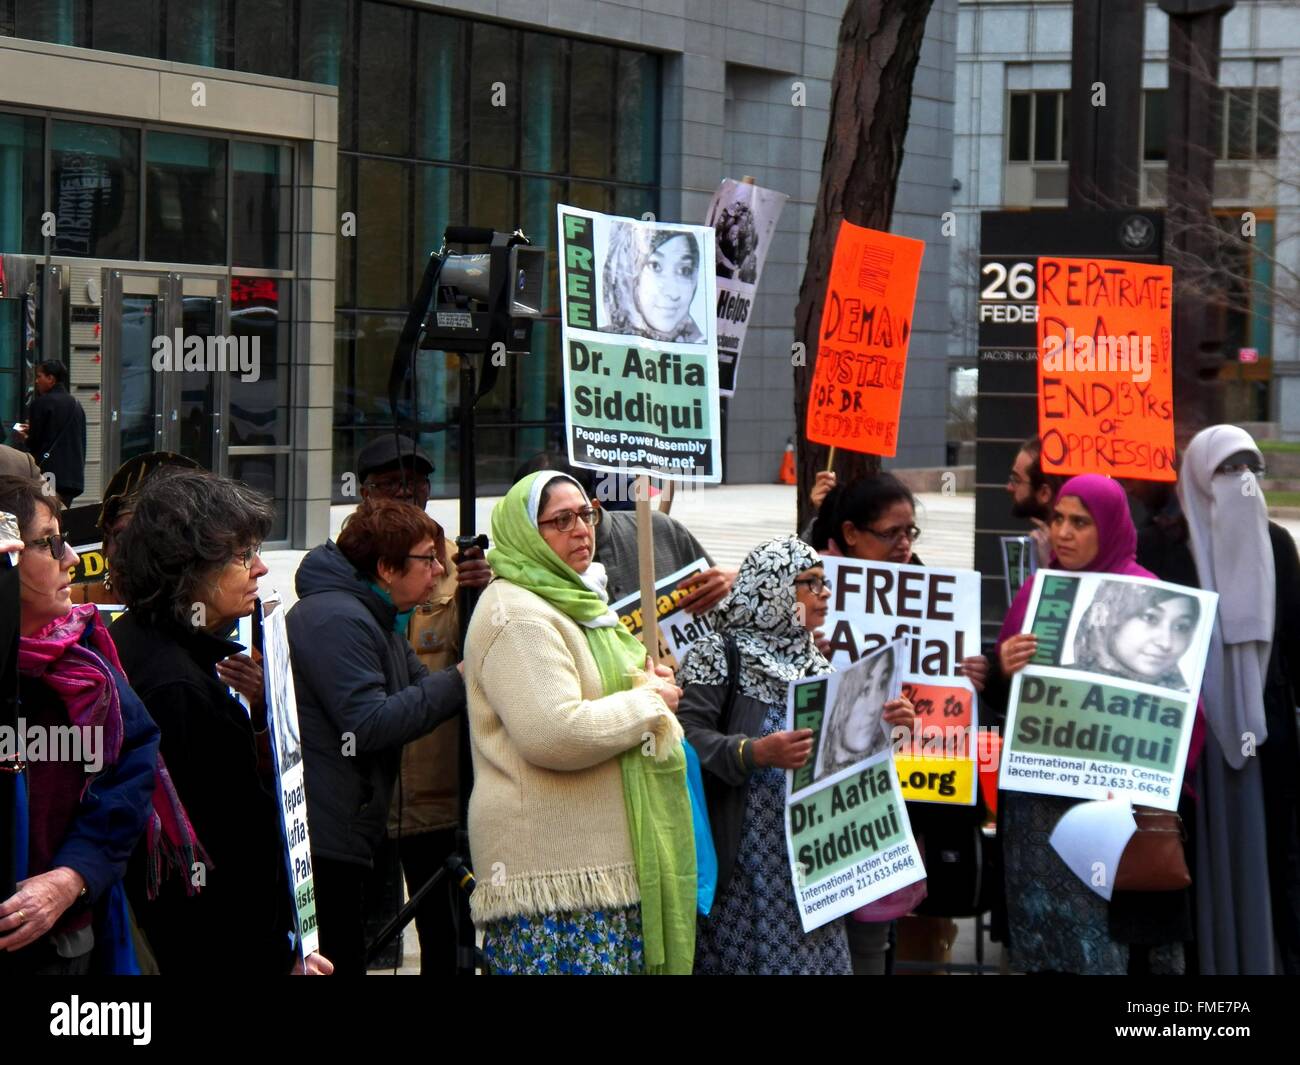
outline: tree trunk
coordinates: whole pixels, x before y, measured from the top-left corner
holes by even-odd
[[[905,4],[892,0],[850,0],[842,20],[832,84],[829,123],[820,184],[796,315],[795,340],[804,345],[805,358],[795,360],[794,371],[798,485],[798,524],[801,529],[812,514],[808,494],[818,471],[826,467],[827,447],[809,443],[804,436],[808,395],[816,364],[819,328],[829,270],[841,219],[885,232],[890,226],[909,117],[913,80],[932,0],[917,0]],[[835,469],[841,481],[880,470],[880,456],[836,450]]]

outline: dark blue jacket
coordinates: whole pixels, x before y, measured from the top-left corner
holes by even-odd
[[[403,746],[464,711],[465,683],[455,667],[430,674],[404,637],[393,630],[397,609],[374,591],[332,541],[310,551],[298,569],[295,586],[300,600],[286,615],[303,749],[307,808],[313,856],[370,866],[384,831]]]
[[[89,903],[97,902],[116,881],[123,879],[131,853],[144,833],[151,813],[160,734],[156,725],[124,677],[113,670],[119,695],[123,722],[123,740],[118,760],[96,775],[82,797],[75,816],[49,867],[68,867],[78,872],[86,883]],[[21,714],[28,724],[67,724],[67,712],[59,696],[40,679],[23,676],[20,681]],[[49,870],[27,869],[28,877]]]

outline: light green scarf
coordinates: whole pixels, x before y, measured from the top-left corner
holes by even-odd
[[[646,973],[689,974],[692,970],[695,937],[696,873],[693,830],[683,747],[679,744],[665,758],[646,757],[654,752],[640,746],[624,753],[620,759],[628,823],[639,883]],[[578,574],[551,549],[529,516],[529,500],[536,478],[555,476],[547,470],[519,480],[493,510],[491,525],[494,547],[486,556],[495,575],[531,591],[583,627],[602,680],[604,696],[629,689],[631,676],[643,670],[646,656],[642,645],[620,624],[594,624],[610,613],[606,601],[584,584]]]

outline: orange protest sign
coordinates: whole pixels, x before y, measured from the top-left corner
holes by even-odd
[[[837,239],[820,328],[817,360],[808,407],[806,434],[809,441],[888,457],[896,455],[899,414],[915,298],[924,242],[860,227],[843,221]]]
[[[1039,257],[1038,262],[1038,402],[1043,472],[1066,475],[1098,473],[1115,477],[1162,481],[1176,481],[1171,340],[1172,267],[1117,260]]]

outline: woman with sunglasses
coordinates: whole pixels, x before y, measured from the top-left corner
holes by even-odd
[[[83,975],[93,970],[134,972],[134,958],[127,956],[120,965],[99,964],[114,948],[130,941],[123,922],[126,897],[121,884],[131,852],[147,829],[156,856],[162,837],[152,829],[155,792],[174,798],[158,770],[158,729],[124,677],[115,648],[94,607],[71,604],[69,571],[79,559],[60,534],[58,501],[40,480],[0,476],[0,510],[16,516],[21,544],[1,536],[0,550],[17,558],[20,597],[18,669],[24,741],[75,733],[75,746],[46,744],[19,773],[14,761],[0,761],[0,773],[12,774],[18,800],[13,824],[0,824],[0,834],[15,848],[17,891],[0,899],[0,975],[10,978],[29,975]]]
[[[338,975],[365,975],[364,885],[384,834],[404,745],[427,734],[464,710],[464,685],[457,667],[431,672],[420,662],[406,636],[412,610],[429,600],[444,571],[445,546],[442,528],[420,508],[394,498],[370,497],[347,518],[336,542],[327,542],[306,554],[295,576],[299,601],[286,615],[306,772],[305,791],[311,834],[313,876],[322,952],[333,961]]]
[[[145,890],[150,864],[138,852],[129,879],[133,904],[162,974],[288,974],[294,963],[290,890],[281,846],[280,811],[269,752],[261,670],[239,645],[222,636],[257,607],[257,579],[268,571],[257,552],[274,519],[270,501],[244,484],[203,470],[159,469],[122,504],[132,517],[116,536],[112,583],[128,610],[111,628],[128,675],[161,730],[161,751],[207,856],[195,864],[187,884],[167,884],[154,898]],[[249,711],[231,693],[231,685],[248,694]],[[326,971],[329,964],[313,956],[308,971]]]

